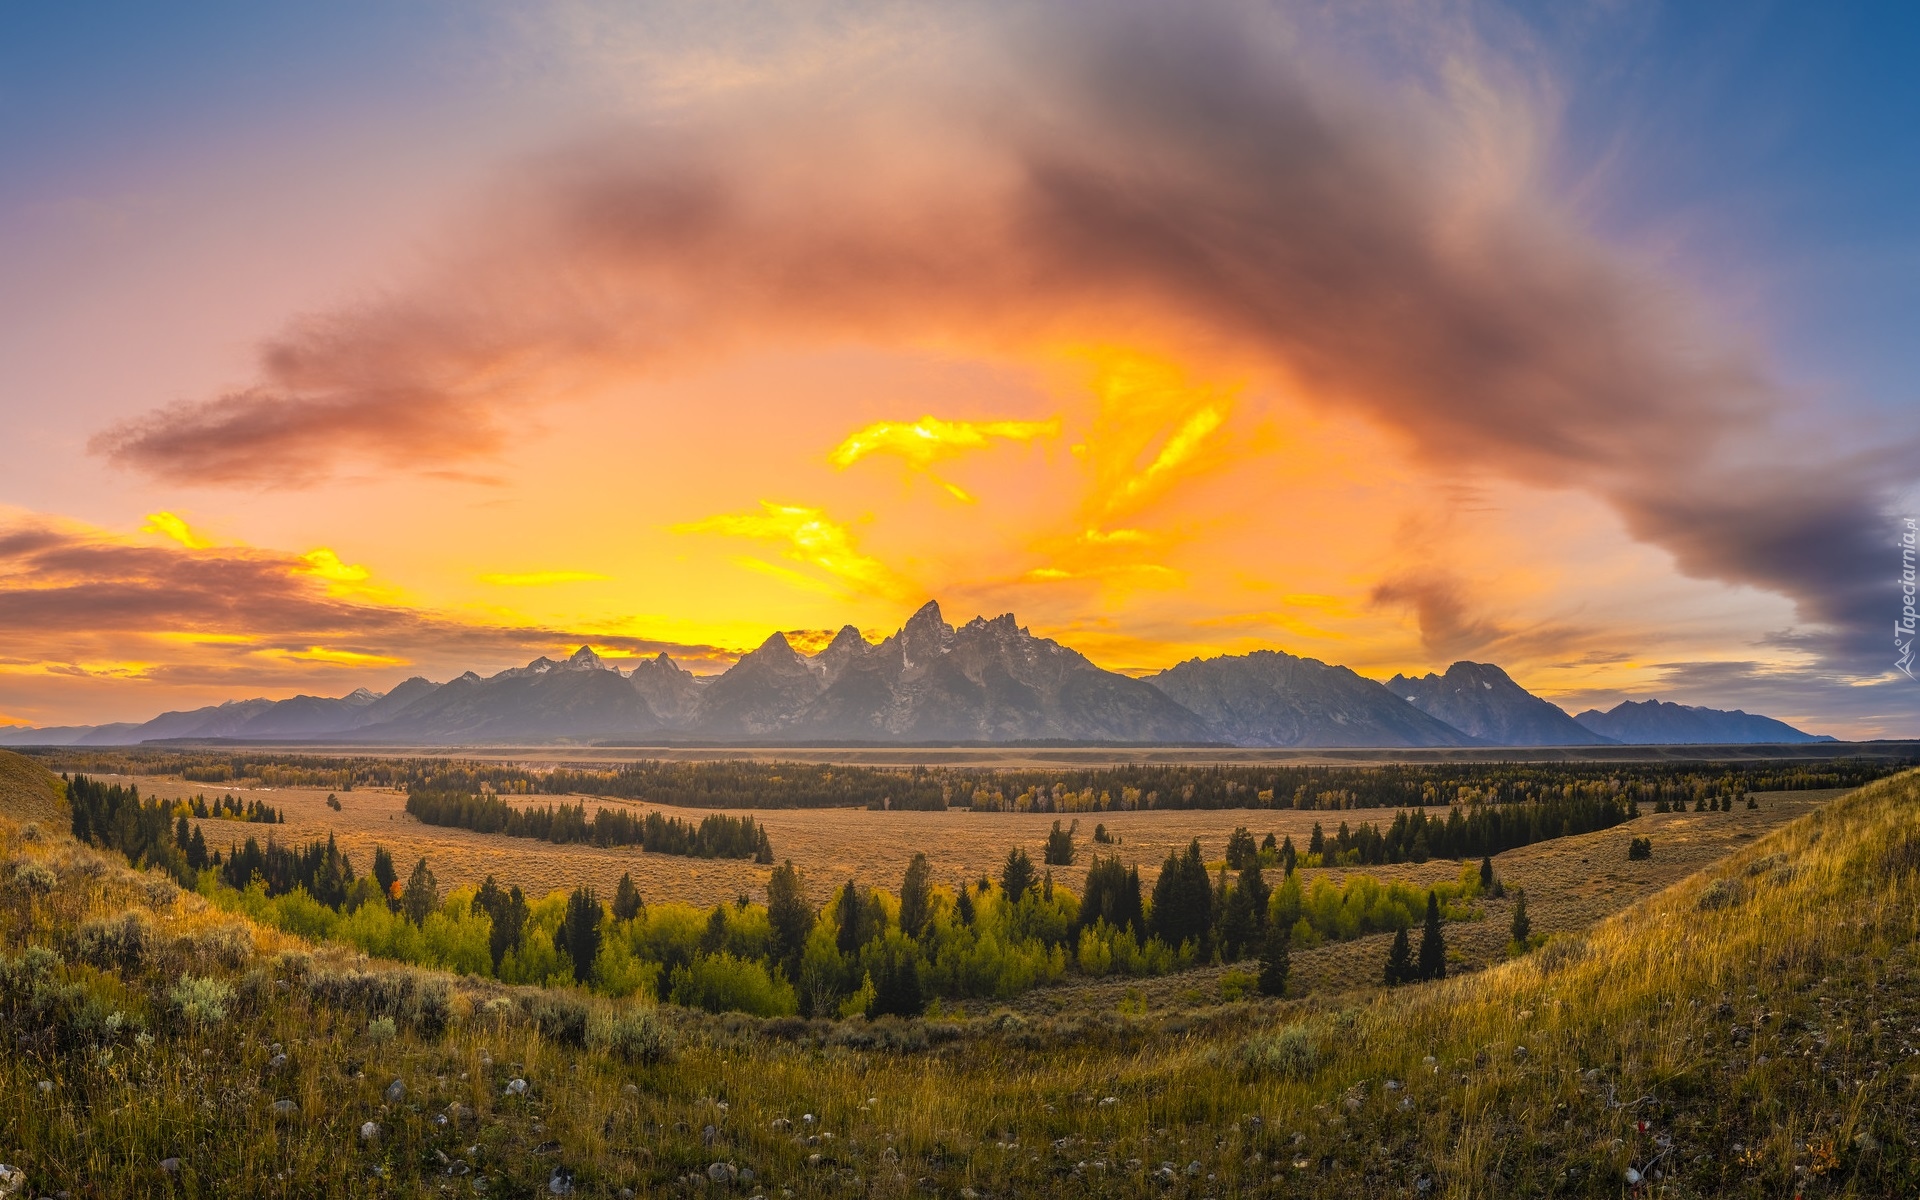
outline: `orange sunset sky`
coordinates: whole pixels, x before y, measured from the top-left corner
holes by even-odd
[[[678,6],[461,17],[395,32],[375,69],[360,43],[295,51],[299,30],[264,29],[260,55],[321,56],[254,109],[241,83],[137,136],[97,114],[0,197],[0,421],[0,724],[120,721],[251,695],[326,694],[505,667],[588,643],[613,660],[666,651],[695,671],[718,671],[777,628],[823,639],[845,622],[882,637],[929,597],[954,621],[1006,612],[1112,669],[1142,674],[1191,657],[1274,647],[1384,677],[1488,660],[1571,711],[1649,696],[1767,713],[1817,732],[1866,737],[1920,733],[1920,695],[1887,652],[1904,478],[1845,377],[1773,342],[1796,310],[1766,283],[1767,239],[1733,240],[1705,212],[1649,199],[1631,128],[1596,133],[1582,115],[1583,66],[1502,23],[1437,6],[1390,38],[1367,16],[1207,4],[1184,17],[1141,6],[799,8],[735,21]]]

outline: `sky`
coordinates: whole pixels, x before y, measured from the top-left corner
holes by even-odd
[[[779,628],[805,646],[847,623],[879,638],[930,597],[954,620],[1005,612],[1112,669],[1141,675],[1193,657],[1278,648],[1384,678],[1488,660],[1571,711],[1649,697],[1762,712],[1838,737],[1920,736],[1920,686],[1897,669],[1902,524],[1916,513],[1920,149],[1912,6],[1730,3],[979,4],[412,3],[7,6],[0,25],[0,724],[92,724],[256,695],[326,694],[497,669],[589,644],[616,661],[664,653],[713,673]]]

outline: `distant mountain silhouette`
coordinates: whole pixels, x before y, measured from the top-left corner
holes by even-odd
[[[1651,701],[1573,717],[1522,689],[1494,664],[1454,663],[1444,675],[1373,682],[1344,667],[1274,651],[1191,660],[1142,680],[1104,670],[1068,646],[1034,635],[1009,613],[953,627],[930,601],[891,636],[873,643],[847,625],[819,653],[803,654],[778,632],[719,676],[696,677],[662,653],[624,672],[584,646],[562,662],[544,657],[484,678],[471,671],[443,684],[412,677],[383,695],[362,688],[341,697],[258,698],[163,714],[146,722],[48,728],[0,728],[0,745],[124,745],[173,740],[462,744],[632,741],[642,739],[784,743],[855,741],[930,743],[1031,741],[1217,744],[1245,746],[1389,748],[1637,743],[1825,741],[1769,718]]]
[[[1244,655],[1189,660],[1146,680],[1201,717],[1219,737],[1241,746],[1382,747],[1463,746],[1477,744],[1475,738],[1425,713],[1378,682],[1361,677],[1349,669],[1274,651],[1260,651]]]
[[[1776,719],[1739,710],[1718,710],[1650,699],[1642,702],[1624,701],[1609,711],[1590,709],[1573,718],[1590,730],[1625,744],[1767,744],[1829,742],[1837,740],[1829,736],[1810,734]]]
[[[1615,740],[1586,727],[1557,706],[1521,688],[1497,665],[1459,661],[1451,665],[1444,675],[1429,674],[1415,678],[1396,675],[1384,686],[1422,711],[1471,736],[1491,744],[1519,746],[1570,746],[1608,744]]]

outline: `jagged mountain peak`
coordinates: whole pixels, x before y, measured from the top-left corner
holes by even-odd
[[[1431,716],[1486,742],[1508,745],[1597,745],[1613,741],[1578,721],[1557,706],[1525,690],[1498,665],[1461,660],[1451,664],[1443,675],[1430,673],[1420,677],[1395,676],[1386,684],[1390,691]]]
[[[589,645],[583,645],[568,658],[566,665],[576,669],[589,669],[604,670],[613,669]]]

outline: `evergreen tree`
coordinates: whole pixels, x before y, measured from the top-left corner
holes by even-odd
[[[427,917],[439,906],[439,896],[436,879],[428,868],[426,859],[421,857],[410,875],[402,900],[402,909],[407,919],[416,926],[422,925]]]
[[[754,859],[757,864],[768,865],[774,863],[774,854],[771,847],[770,840],[764,826],[761,826],[758,831],[757,842]]]
[[[910,861],[904,876],[900,895],[899,922],[903,932],[916,939],[922,936],[931,918],[931,870],[929,861],[923,852],[916,852]]]
[[[1530,919],[1528,918],[1526,895],[1523,890],[1517,893],[1511,925],[1511,932],[1513,940],[1522,947],[1526,947],[1531,931]]]
[[[1298,856],[1289,834],[1282,844],[1280,853],[1285,876],[1290,877],[1296,869]]]
[[[1317,821],[1313,826],[1308,848],[1308,853],[1314,855],[1324,854],[1326,849],[1326,841],[1324,831]]]
[[[1063,829],[1060,821],[1056,818],[1046,840],[1043,853],[1043,862],[1048,865],[1072,865],[1075,857],[1074,833],[1079,825],[1076,819],[1070,828]]]
[[[1154,889],[1150,931],[1174,948],[1192,940],[1203,956],[1211,952],[1211,942],[1213,889],[1202,858],[1198,840],[1194,839],[1183,855],[1168,854]]]
[[[1075,933],[1102,920],[1114,929],[1131,928],[1136,939],[1144,939],[1146,934],[1138,869],[1125,867],[1117,854],[1104,859],[1096,855],[1089,868],[1075,925]]]
[[[612,913],[615,920],[628,921],[635,919],[644,908],[644,903],[637,886],[632,879],[630,872],[625,872],[617,886],[615,898],[612,905]]]
[[[1490,856],[1484,856],[1479,872],[1480,886],[1483,891],[1491,891],[1494,881],[1494,871]]]
[[[976,911],[971,890],[963,886],[959,893],[956,904],[956,913],[963,926],[971,926],[975,919]]]
[[[727,942],[727,919],[724,905],[716,905],[710,916],[699,943],[701,951],[708,954],[715,954],[725,949]]]
[[[584,886],[570,893],[562,923],[555,931],[554,945],[557,950],[564,950],[571,958],[576,983],[587,984],[591,979],[602,936],[603,909],[591,887]]]
[[[1231,962],[1259,949],[1261,933],[1266,924],[1267,907],[1270,890],[1265,883],[1256,852],[1242,869],[1224,905],[1221,926],[1222,954]]]
[[[911,944],[896,936],[889,936],[875,962],[871,977],[874,984],[874,994],[865,1014],[871,1018],[886,1015],[914,1018],[925,1011],[926,1001],[921,978],[919,958]]]
[[[1024,848],[1017,847],[1010,851],[1003,867],[1001,886],[1004,893],[1010,903],[1016,903],[1037,885],[1037,876],[1032,863]]]
[[[183,814],[176,819],[174,837],[177,847],[183,852],[187,851],[190,845],[191,834],[187,817]]]
[[[1245,826],[1236,826],[1228,841],[1225,854],[1225,864],[1230,870],[1240,871],[1257,858],[1258,850],[1252,834]]]
[[[1261,941],[1257,987],[1261,994],[1272,997],[1284,996],[1290,972],[1290,931],[1277,922],[1270,925]]]
[[[801,956],[815,923],[815,911],[806,903],[800,874],[789,859],[772,873],[768,886],[768,913],[773,958],[786,969],[788,979],[797,981]]]
[[[1418,967],[1419,979],[1423,981],[1442,979],[1446,974],[1446,949],[1441,926],[1441,918],[1437,894],[1430,890],[1419,953]]]
[[[841,954],[849,957],[857,953],[864,940],[862,926],[863,906],[854,881],[849,879],[841,891],[836,911],[837,934],[836,945]]]
[[[529,913],[524,894],[517,885],[506,891],[489,875],[471,902],[470,912],[487,914],[490,922],[489,951],[496,976],[506,955],[521,946]]]
[[[373,877],[379,886],[382,895],[387,901],[390,908],[395,907],[394,886],[397,881],[397,873],[391,856],[384,847],[376,846],[372,870]]]
[[[1385,982],[1388,987],[1395,987],[1411,981],[1415,978],[1409,935],[1406,927],[1397,930],[1391,946],[1385,970]]]
[[[196,871],[206,869],[210,864],[208,848],[201,827],[194,825],[187,850],[187,860],[190,867]]]

